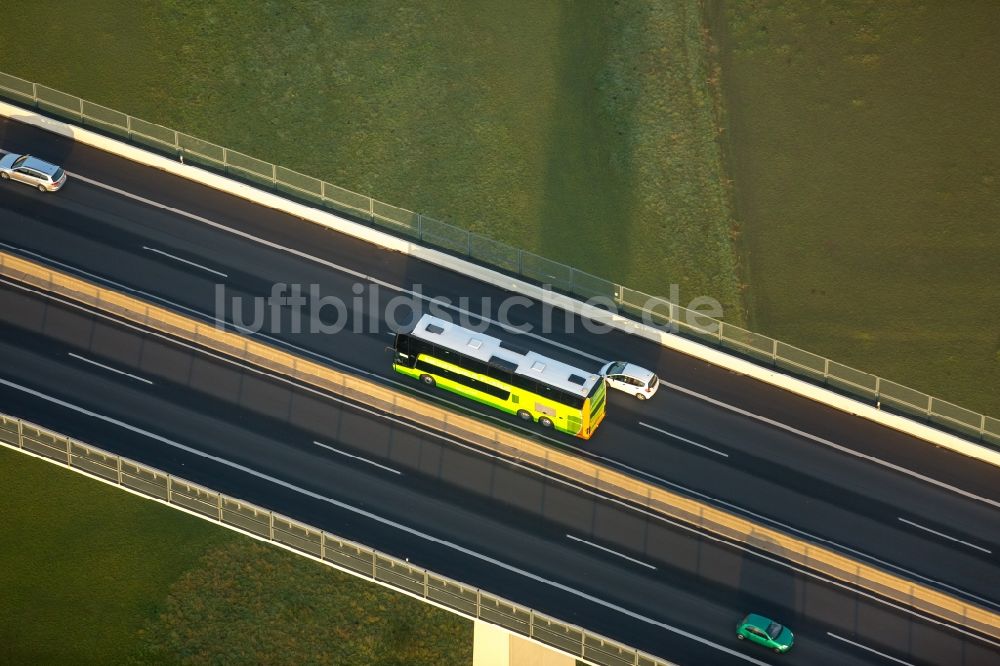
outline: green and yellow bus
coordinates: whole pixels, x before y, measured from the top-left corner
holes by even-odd
[[[485,334],[475,332],[425,313],[408,332],[399,332],[395,338],[393,367],[397,372],[518,416],[525,421],[533,421],[588,440],[605,416],[606,383],[599,375],[581,370]]]

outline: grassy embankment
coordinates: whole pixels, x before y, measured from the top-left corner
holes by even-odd
[[[891,3],[827,2],[820,5],[779,0],[753,3],[728,2],[725,83],[738,216],[745,227],[752,328],[987,414],[1000,415],[1000,206],[1000,61],[995,56],[1000,17],[993,2],[940,3],[909,0]]]
[[[156,4],[84,1],[51,10],[27,5],[4,15],[0,37],[5,45],[4,70],[474,230],[654,293],[666,293],[671,282],[680,283],[684,299],[703,294],[717,296],[737,322],[742,317],[715,139],[715,116],[696,3],[646,2],[625,8],[604,3],[386,3],[378,4],[165,2]],[[19,661],[144,658],[196,660],[290,647],[286,637],[301,635],[295,603],[313,609],[329,629],[324,647],[348,639],[345,649],[384,650],[368,663],[419,662],[420,656],[376,636],[406,642],[411,625],[421,621],[428,663],[465,660],[469,628],[445,614],[403,609],[408,600],[348,581],[321,585],[307,562],[267,551],[199,522],[112,492],[81,479],[20,459],[3,463],[0,473],[25,480],[10,497],[24,497],[5,528],[5,573],[18,583],[4,599],[4,649]],[[370,601],[362,630],[341,613],[355,598]],[[263,579],[246,573],[258,567],[267,571],[268,603],[262,602]],[[78,568],[67,553],[90,553]],[[263,611],[270,627],[251,618]],[[297,600],[270,608],[273,599]],[[240,628],[221,635],[225,624]]]
[[[0,484],[6,497],[0,544],[0,661],[13,664],[79,663],[302,663],[408,665],[471,664],[472,624],[451,614],[293,554],[214,526],[204,521],[0,447]]]
[[[57,15],[29,16],[30,8],[0,28],[0,37],[14,42],[29,33],[51,57],[41,64],[10,50],[5,69],[375,197],[465,227],[651,293],[667,295],[670,283],[679,283],[683,301],[702,294],[719,298],[732,322],[742,320],[726,192],[721,175],[713,97],[717,80],[706,61],[698,2],[578,3],[504,3],[420,2],[368,4],[202,2],[175,0],[154,5],[145,15],[126,3],[81,3]],[[28,30],[39,23],[55,25],[49,31]]]

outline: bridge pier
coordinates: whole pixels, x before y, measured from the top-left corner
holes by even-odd
[[[575,659],[571,657],[512,633],[499,626],[476,620],[474,630],[474,645],[473,666],[575,666]]]

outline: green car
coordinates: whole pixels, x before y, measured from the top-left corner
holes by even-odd
[[[780,654],[788,651],[792,646],[794,639],[793,633],[786,627],[763,616],[750,613],[737,625],[737,639],[742,640],[747,639],[771,649]]]

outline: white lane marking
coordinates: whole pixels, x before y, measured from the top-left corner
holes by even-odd
[[[803,536],[815,542],[828,544],[834,548],[850,553],[864,560],[875,563],[905,575],[935,586],[947,589],[967,598],[972,599],[993,607],[1000,608],[1000,603],[972,593],[966,590],[919,573],[827,538],[816,535],[773,518],[745,508],[739,505],[687,487],[683,485],[607,457],[548,438],[558,444],[568,446],[590,457],[601,460],[620,468],[649,479],[694,498],[698,498],[708,503],[723,507],[735,512]]]
[[[70,351],[68,355],[79,360],[101,368],[130,378],[153,386],[153,382],[147,379],[112,367],[85,357],[79,355]]]
[[[758,415],[676,384],[660,381],[673,389],[700,399],[733,412],[759,421],[847,454],[887,468],[943,489],[1000,509],[1000,501],[980,496],[973,493],[879,458],[862,453],[818,436],[798,429],[770,418]]]
[[[652,570],[656,570],[657,567],[626,555],[609,548],[600,545],[590,541],[568,534],[564,535],[571,540],[579,542],[629,561]]]
[[[704,539],[727,545],[775,565],[791,570],[813,579],[838,588],[930,623],[948,628],[959,633],[999,648],[1000,642],[972,632],[959,625],[952,624],[918,612],[913,608],[902,605],[836,580],[821,575],[816,572],[793,563],[751,548],[741,543],[728,540],[710,533],[700,531],[695,527],[628,504],[624,501],[602,495],[588,488],[576,485],[557,476],[548,476],[543,471],[515,461],[503,459],[509,464],[598,498],[635,510],[649,517],[671,525]],[[261,478],[271,479],[273,478],[225,459],[193,449],[164,437],[109,417],[98,414],[87,409],[48,395],[0,377],[0,383],[86,415],[103,420],[170,445],[222,464],[246,471]],[[679,634],[728,652],[757,664],[763,663],[740,654],[684,631],[648,618],[562,585],[525,572],[524,575],[572,592],[630,616],[662,627]],[[367,409],[359,409],[400,423],[466,449],[477,451],[489,458],[500,458],[496,455],[486,453],[471,446],[443,435],[422,429],[399,419]],[[270,377],[311,392],[357,408],[358,406],[307,386],[301,386],[285,378],[270,374],[223,357],[218,358],[261,375]],[[338,504],[337,500],[321,497],[312,492],[278,479],[273,479],[277,483],[307,495],[319,497],[329,502]],[[346,505],[342,505],[350,510],[369,516],[378,521],[393,524],[394,522]],[[500,566],[515,571],[521,571],[508,565],[494,561],[473,551],[468,552],[475,557],[496,563]],[[195,351],[205,353],[201,349],[181,343],[178,343]],[[400,529],[420,534],[411,528],[399,525]],[[452,547],[462,550],[461,546],[452,546],[449,542],[439,541]],[[158,337],[170,341],[170,338],[154,333]],[[143,331],[137,327],[129,325],[131,329]],[[109,319],[104,314],[98,315]]]
[[[434,297],[429,297],[418,291],[413,291],[293,248],[282,245],[189,212],[148,199],[78,174],[68,172],[77,179],[92,185],[145,204],[207,225],[217,229],[333,269],[349,276],[362,279],[386,288],[415,297],[421,300],[470,316],[499,327],[510,333],[526,335],[546,344],[556,347],[602,364],[607,364],[607,360],[537,334],[523,331],[518,327],[495,320],[490,317],[463,309]]]
[[[222,277],[229,277],[226,273],[221,272],[197,263],[180,257],[159,249],[146,246],[142,246],[144,250],[159,254],[183,263]]]
[[[213,323],[225,330],[231,329],[246,335],[262,338],[288,349],[293,349],[304,354],[331,364],[346,368],[358,374],[381,377],[377,374],[274,337],[266,333],[245,328],[211,315],[151,293],[125,285],[106,277],[98,275],[24,248],[0,241],[0,246],[41,260],[46,263],[63,268],[72,273],[89,278],[95,281],[166,305],[177,310],[189,313]],[[1,281],[23,289],[23,284],[0,280]],[[59,299],[54,299],[77,308],[77,304]],[[52,295],[45,292],[30,290],[45,296],[52,298]],[[94,310],[84,310],[93,314],[100,314]],[[147,333],[146,329],[136,329]],[[124,323],[113,318],[112,321]]]
[[[643,422],[639,422],[639,425],[679,440],[711,452],[717,455],[728,458],[729,454],[715,449],[687,438],[648,424]]]
[[[993,607],[1000,608],[1000,603],[973,593],[956,586],[919,573],[832,540],[819,536],[730,502],[687,487],[664,478],[591,451],[533,431],[518,424],[508,424],[493,416],[473,411],[468,406],[430,394],[425,394],[428,398],[451,406],[459,411],[496,422],[571,449],[585,456],[603,461],[687,494],[801,535],[818,543],[825,543],[863,559],[886,567],[910,577],[915,578]],[[381,412],[373,411],[302,384],[298,384],[285,377],[262,371],[258,368],[237,362],[232,359],[186,343],[154,331],[150,331],[87,308],[75,302],[62,299],[47,292],[36,290],[20,283],[0,278],[1,282],[22,290],[28,291],[137,331],[145,335],[152,335],[181,346],[272,379],[283,382],[374,415],[395,420]],[[269,338],[279,344],[303,351],[309,355],[352,370],[358,373],[378,378],[405,389],[412,388],[412,383],[403,383],[348,364],[270,337],[262,333],[256,333],[262,337]],[[496,456],[462,442],[404,421],[397,421],[403,425],[451,444],[492,458]],[[663,516],[648,513],[635,506],[604,495],[599,495],[586,488],[572,485],[576,488],[662,520]],[[539,469],[508,460],[507,462],[532,473],[563,483],[564,479],[548,476]],[[145,295],[195,314],[201,314],[194,310],[151,294]],[[142,294],[146,293],[122,285],[122,289]],[[232,324],[213,318],[216,322],[235,328]],[[109,283],[116,284],[113,280],[92,276]],[[686,529],[685,525],[666,521]],[[0,246],[11,247],[0,241]],[[22,250],[32,255],[30,250]]]
[[[941,532],[919,524],[899,516],[899,521],[949,540],[992,555],[992,551],[988,549],[968,542]]]
[[[216,359],[264,377],[287,384],[301,390],[307,391],[333,401],[402,425],[490,458],[500,458],[498,456],[459,440],[451,438],[438,432],[420,427],[413,423],[396,418],[386,413],[364,407],[360,404],[343,399],[333,394],[319,390],[307,384],[301,384],[286,376],[265,371],[256,366],[246,364],[234,359],[159,332],[152,329],[147,329],[123,320],[117,319],[98,310],[93,310],[82,304],[27,285],[0,277],[0,282],[23,291],[29,292],[113,323],[119,326],[133,330],[141,334],[159,338],[167,342]],[[357,373],[383,379],[392,384],[405,388],[412,388],[414,384],[400,382],[350,365],[308,350],[302,350],[310,355],[353,370]],[[562,477],[545,475],[539,469],[519,463],[514,460],[503,459],[512,465],[517,466],[557,482],[564,483]],[[503,422],[499,418],[473,411],[467,406],[447,400],[437,400],[454,407],[458,410],[480,416],[486,416],[499,423]],[[539,434],[515,424],[504,424],[531,434]],[[295,345],[274,340],[288,347],[302,349]],[[426,397],[436,400],[439,398],[433,394],[421,393]],[[178,305],[177,307],[197,313],[193,309]],[[562,444],[558,440],[548,437],[553,443]],[[573,487],[589,492],[586,488],[574,485]],[[591,494],[608,499],[606,495]],[[128,289],[137,293],[144,293],[139,291]],[[622,502],[623,506],[633,507]],[[239,328],[228,324],[232,328]]]
[[[509,332],[522,334],[602,364],[607,364],[607,360],[566,345],[497,321],[483,315],[467,311],[424,295],[418,291],[412,291],[295,249],[284,246],[194,214],[151,200],[80,175],[70,173],[77,179],[103,189],[146,204],[202,223],[217,229],[325,266],[351,276],[361,278],[375,284],[431,302],[435,302],[442,306],[496,325]],[[676,390],[742,415],[774,426],[842,452],[868,461],[957,494],[999,508],[1000,501],[983,497],[873,456],[862,453],[774,420],[737,407],[679,385],[660,381]]]
[[[401,476],[402,472],[393,468],[381,464],[375,461],[346,452],[320,442],[313,440],[314,444],[323,448],[339,454],[348,458],[354,459],[396,474]]]
[[[311,357],[349,370],[357,374],[372,377],[407,390],[414,389],[413,382],[405,383],[388,376],[364,369],[275,337],[266,333],[243,328],[235,324],[157,295],[122,284],[112,279],[101,276],[27,249],[0,241],[0,246],[33,257],[96,281],[135,295],[146,298],[212,322],[224,330],[231,329],[244,334],[267,340],[281,347],[294,350]],[[477,417],[495,422],[506,428],[518,430],[532,437],[543,439],[581,454],[660,481],[660,478],[611,458],[594,453],[584,448],[523,426],[516,422],[508,422],[496,416],[471,409],[468,405],[450,400],[443,396],[421,391],[423,397]],[[85,308],[74,302],[58,298],[47,292],[27,288],[21,283],[0,279],[4,283],[32,292],[99,316],[107,318],[103,313]],[[132,327],[148,335],[148,330]],[[108,318],[123,325],[129,325],[119,320]],[[675,487],[686,490],[682,485],[671,484]],[[390,336],[396,336],[391,332],[386,332]],[[173,338],[166,338],[176,342]]]
[[[1,378],[0,383],[94,418],[99,419],[168,445],[232,468],[317,500],[322,501],[417,537],[453,550],[547,585],[638,620],[648,623],[759,666],[769,666],[763,662],[684,630],[643,615],[567,585],[549,579],[444,539],[439,538],[371,512],[323,495],[218,456],[208,454],[155,433],[53,397]]]
[[[831,632],[826,632],[830,637],[880,656],[884,658],[906,666],[915,666],[914,664],[892,656],[856,642],[837,635]]]
[[[832,540],[818,536],[732,503],[692,489],[664,478],[607,457],[514,424],[508,424],[493,416],[473,411],[468,406],[429,394],[423,394],[431,399],[450,405],[457,410],[488,419],[569,448],[589,457],[601,460],[692,496],[799,534],[819,543],[825,543],[866,560],[882,565],[901,573],[1000,609],[1000,603],[972,593],[958,587],[921,574]],[[47,292],[1,278],[1,282],[24,291],[28,291],[137,331],[143,334],[158,337],[166,341],[298,388],[400,424],[451,444],[490,458],[499,458],[493,454],[442,434],[361,406],[288,379],[265,371],[154,331],[148,330],[88,308],[76,302],[63,299]],[[599,494],[587,488],[572,484],[557,476],[553,477],[536,468],[510,460],[506,462],[532,473],[615,503],[708,538],[714,537],[617,499],[613,497]],[[278,343],[293,348],[297,348],[310,355],[353,370],[358,373],[380,378],[382,376],[273,338]],[[408,384],[389,378],[381,379],[405,389],[413,388]],[[176,307],[198,314],[195,310],[174,303]],[[166,299],[147,294],[155,299],[168,303]],[[143,292],[122,286],[126,290],[142,294]],[[236,327],[216,318],[216,322]],[[115,282],[94,276],[111,284]]]
[[[318,360],[347,369],[356,374],[372,377],[384,382],[409,390],[414,388],[413,382],[401,382],[392,377],[367,370],[278,338],[266,333],[249,329],[154,294],[125,285],[106,277],[98,275],[24,248],[0,241],[0,246],[41,260],[46,263],[61,267],[70,272],[165,305],[180,311],[186,312],[211,322],[224,330],[232,329],[243,334],[267,340],[281,347],[294,350]],[[516,422],[508,422],[494,415],[473,410],[469,406],[432,393],[421,392],[422,397],[445,404],[459,411],[500,424],[504,427],[519,430],[529,435],[547,440],[557,445],[566,446],[588,456],[600,458],[611,463],[618,464],[615,460],[595,455],[587,450],[525,427]],[[0,278],[0,282],[31,292],[132,328],[145,334],[150,334],[150,330],[134,327],[121,320],[110,318],[98,311],[88,309],[75,302],[56,297],[51,293],[28,288],[24,284]],[[395,337],[395,333],[387,332],[390,337]],[[176,343],[173,338],[166,338]]]

